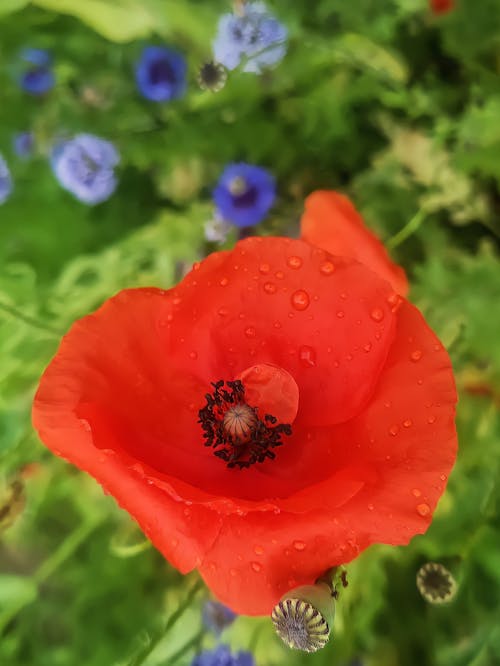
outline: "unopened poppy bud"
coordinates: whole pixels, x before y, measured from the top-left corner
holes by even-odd
[[[309,585],[298,587],[285,594],[272,611],[272,619],[276,632],[286,645],[291,648],[310,652],[314,652],[324,647],[329,639],[333,623],[335,611],[334,601],[331,587],[326,583],[322,582],[314,585]]]
[[[432,604],[441,604],[451,602],[455,596],[457,589],[457,584],[452,574],[440,563],[429,562],[422,566],[417,573],[416,582],[419,591],[425,600]]]

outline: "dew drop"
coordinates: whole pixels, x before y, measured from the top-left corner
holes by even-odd
[[[387,298],[387,302],[391,308],[391,312],[396,312],[400,306],[403,300],[402,297],[395,293],[393,293]]]
[[[403,424],[404,427],[407,428],[411,427],[413,422],[412,421],[411,419],[408,419],[404,421]]]
[[[347,294],[344,292],[343,291],[340,295],[340,297],[342,300],[346,300],[347,298]]]
[[[182,299],[180,297],[176,296],[177,297],[174,297],[172,301],[173,305],[178,305],[180,304]]]
[[[173,318],[173,314],[169,313],[166,318],[167,320],[167,322],[172,322],[174,317]]]
[[[429,515],[431,511],[430,507],[429,505],[425,503],[420,503],[422,504],[417,505],[416,509],[418,514],[423,517],[425,517]]]
[[[265,282],[263,286],[265,293],[270,294],[275,294],[277,290],[277,288],[275,284],[271,282]]]
[[[257,544],[254,548],[254,550],[255,554],[260,555],[261,555],[264,553],[264,549],[262,546],[258,545]]]
[[[297,270],[295,269],[299,269],[302,265],[302,259],[298,256],[290,256],[287,261],[287,265],[291,268]]]
[[[283,326],[282,325],[281,322],[277,321],[275,322],[274,323],[274,328],[279,329]]]
[[[431,424],[435,423],[436,419],[436,416],[434,415],[430,415],[427,420],[428,423]]]
[[[294,309],[300,311],[306,310],[310,303],[310,299],[308,293],[304,290],[297,290],[292,294],[291,299],[291,303]]]
[[[189,353],[189,357],[194,360],[198,358],[198,355],[196,351],[192,351]]]
[[[312,347],[303,345],[299,349],[299,359],[303,367],[314,367],[316,364],[316,352]]]
[[[282,279],[284,278],[284,274],[283,271],[276,271],[275,273],[275,277],[278,279]]]
[[[417,498],[421,496],[422,494],[420,490],[416,488],[415,487],[412,491],[413,496]]]
[[[374,509],[374,505],[371,503],[370,502],[367,506],[367,507],[369,511],[373,511]]]
[[[370,315],[373,320],[377,322],[379,322],[383,320],[384,316],[384,311],[380,308],[375,308],[371,311]]]
[[[227,277],[223,277],[219,282],[220,286],[226,287],[229,283],[229,279]]]
[[[343,311],[339,310],[338,312],[337,310],[336,316],[339,318],[344,318],[345,314]]]
[[[372,349],[372,344],[370,343],[368,343],[363,346],[363,350],[367,353]]]
[[[187,507],[183,509],[183,512],[185,517],[190,517],[191,515],[191,509]]]
[[[262,565],[258,562],[253,561],[252,563],[251,561],[251,567],[254,572],[259,573],[262,569]]]
[[[391,436],[395,436],[398,434],[399,430],[399,427],[396,423],[389,428],[389,433]]]
[[[250,326],[246,328],[244,332],[246,337],[249,338],[255,338],[256,336],[256,330],[254,327]]]
[[[306,546],[306,544],[304,541],[297,540],[292,543],[295,550],[300,551],[301,551],[305,550]]]
[[[237,577],[238,573],[238,571],[236,569],[232,568],[230,568],[229,572],[232,577]]]
[[[259,267],[259,272],[264,275],[267,275],[270,271],[271,269],[269,264],[267,263],[261,263]]]
[[[410,358],[412,362],[418,362],[422,357],[422,351],[420,350],[415,350],[410,354]]]
[[[335,270],[335,268],[334,264],[330,261],[326,261],[321,264],[320,268],[320,272],[322,275],[329,276],[333,274]]]

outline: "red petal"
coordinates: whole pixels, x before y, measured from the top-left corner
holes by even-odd
[[[446,13],[454,9],[455,5],[455,0],[430,0],[431,10],[436,14],[441,14]]]
[[[301,226],[302,238],[308,242],[324,249],[332,254],[352,258],[364,264],[381,277],[391,283],[395,291],[404,297],[408,291],[408,284],[404,270],[398,265],[391,261],[385,248],[378,238],[368,228],[348,198],[334,191],[316,191],[307,198],[305,204],[305,210],[301,220]]]
[[[399,310],[397,336],[374,396],[366,410],[352,421],[334,427],[332,435],[340,466],[345,468],[345,478],[340,479],[346,490],[349,477],[355,485],[356,473],[362,474],[363,466],[370,471],[362,487],[353,485],[353,498],[338,504],[338,483],[334,477],[291,498],[289,506],[295,511],[226,517],[221,531],[199,569],[213,593],[238,612],[257,615],[268,614],[281,595],[296,585],[312,583],[331,566],[348,562],[372,543],[405,544],[416,534],[425,532],[455,459],[457,444],[454,422],[456,395],[449,357],[416,308],[407,303]],[[313,494],[317,509],[309,512]]]

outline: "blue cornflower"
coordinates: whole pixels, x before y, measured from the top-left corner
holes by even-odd
[[[243,71],[257,73],[280,62],[286,53],[288,32],[285,26],[269,13],[264,3],[260,2],[244,3],[241,15],[231,14],[223,14],[219,21],[217,34],[213,46],[215,60],[230,70],[235,69],[243,61]]]
[[[190,666],[255,666],[254,658],[250,652],[241,651],[237,653],[232,654],[227,646],[223,645],[219,645],[217,648],[211,651],[205,651],[195,657]]]
[[[186,84],[186,77],[187,67],[185,57],[180,53],[167,47],[147,46],[143,50],[135,69],[136,82],[140,92],[148,100],[159,102],[169,101],[180,97],[184,92]]]
[[[79,134],[72,139],[59,144],[53,151],[51,162],[54,173],[60,184],[82,202],[92,205],[106,200],[115,190],[117,183],[114,168],[119,162],[119,155],[112,143],[91,134]]]
[[[13,187],[12,180],[9,168],[2,155],[0,155],[0,204],[2,204],[6,201],[9,196],[11,192]]]
[[[243,163],[235,163],[227,166],[221,176],[213,192],[213,198],[219,215],[225,220],[241,228],[257,224],[264,219],[276,199],[276,190],[274,178],[270,172],[263,168]]]
[[[205,627],[214,633],[218,637],[226,627],[230,626],[233,623],[237,616],[232,610],[220,602],[209,600],[203,606],[202,617]]]
[[[26,131],[14,134],[12,141],[13,150],[17,156],[22,158],[26,158],[30,157],[33,151],[34,145],[34,136],[32,132]]]
[[[21,75],[19,81],[22,88],[27,92],[34,95],[41,95],[49,91],[55,85],[55,78],[52,69],[52,59],[48,51],[42,49],[30,48],[26,48],[21,53],[21,60],[28,65]]]

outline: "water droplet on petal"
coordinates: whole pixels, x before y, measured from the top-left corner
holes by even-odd
[[[384,316],[384,311],[380,308],[375,308],[371,311],[370,315],[373,320],[377,322],[379,322],[383,320]]]
[[[408,419],[403,422],[403,426],[406,428],[408,428],[412,426],[412,420],[410,419]]]
[[[395,436],[398,434],[399,430],[399,427],[396,423],[389,428],[389,433],[391,436]]]
[[[314,367],[316,364],[316,352],[312,347],[304,345],[299,348],[299,358],[302,366],[307,367]]]
[[[292,294],[291,299],[291,303],[295,310],[302,311],[308,308],[310,303],[310,299],[308,293],[304,290],[297,290]]]
[[[282,279],[284,278],[284,274],[283,271],[276,271],[275,273],[275,277],[278,279]]]
[[[299,269],[302,265],[302,259],[298,256],[290,256],[287,261],[287,265],[291,268],[294,269]]]
[[[219,282],[220,286],[226,287],[229,283],[229,279],[227,277],[223,277]]]
[[[236,569],[232,568],[230,568],[229,572],[232,577],[236,577],[238,575],[238,571]]]
[[[368,343],[363,346],[363,350],[367,353],[372,349],[372,344],[370,343]]]
[[[415,350],[410,354],[410,358],[412,362],[418,362],[422,357],[422,351],[420,350]]]
[[[300,551],[301,551],[305,550],[306,546],[306,544],[304,541],[297,540],[292,543],[295,550]]]
[[[259,573],[262,569],[262,565],[258,562],[253,561],[252,563],[251,561],[251,568],[252,568],[254,572]]]
[[[344,318],[345,314],[344,312],[339,310],[338,312],[337,310],[336,316],[339,318]]]
[[[198,355],[196,351],[192,351],[189,353],[189,357],[194,360],[198,358]]]
[[[412,488],[412,493],[416,498],[420,497],[422,493],[421,492],[419,489],[415,488],[413,490]]]
[[[281,322],[277,321],[275,322],[274,323],[274,328],[279,329],[283,326],[282,325]]]
[[[277,290],[277,288],[275,284],[271,282],[266,282],[263,286],[265,293],[270,294],[275,294]]]
[[[374,505],[371,503],[370,502],[367,506],[367,507],[369,511],[373,511],[374,509]]]
[[[441,474],[440,476],[440,480],[444,482],[445,481],[447,480],[447,476],[445,474]]]
[[[256,330],[254,327],[250,326],[246,328],[244,332],[246,337],[249,338],[255,338],[256,336]]]
[[[271,269],[269,264],[267,263],[261,263],[259,267],[259,272],[264,275],[265,275],[269,273]]]
[[[436,419],[436,416],[434,415],[430,415],[427,420],[428,423],[431,424],[435,423]]]
[[[425,517],[429,515],[431,511],[430,507],[429,505],[425,503],[420,503],[422,504],[417,505],[416,509],[418,514],[423,517]]]
[[[264,549],[262,546],[258,545],[257,544],[254,548],[254,550],[255,554],[260,555],[261,555],[264,553]]]
[[[335,270],[335,265],[330,261],[326,261],[322,263],[320,267],[320,271],[322,275],[329,276],[333,274]]]

